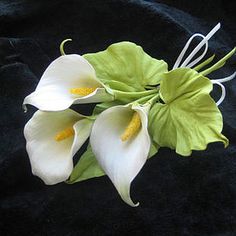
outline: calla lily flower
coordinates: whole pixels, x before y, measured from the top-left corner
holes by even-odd
[[[124,106],[116,106],[108,109],[101,113],[97,118],[92,129],[90,140],[92,150],[96,157],[101,167],[111,180],[124,201],[131,206],[138,206],[139,202],[135,204],[131,199],[130,194],[130,187],[131,183],[146,162],[150,148],[151,143],[147,128],[148,123],[147,114],[150,106],[128,105]]]
[[[24,127],[24,135],[27,143],[26,147],[29,157],[33,174],[41,178],[46,184],[50,185],[65,181],[70,175],[73,169],[73,157],[90,135],[93,121],[79,114],[72,110],[68,109],[67,110],[55,112],[51,112],[37,111]]]
[[[48,67],[42,76],[38,85],[35,91],[29,95],[24,99],[23,106],[25,107],[26,104],[30,104],[36,107],[41,110],[48,111],[57,111],[64,110],[68,108],[73,104],[92,103],[98,102],[109,101],[113,100],[113,96],[108,93],[104,86],[96,77],[94,68],[90,65],[88,61],[81,56],[74,54],[69,55],[65,55],[61,56],[52,62]]]

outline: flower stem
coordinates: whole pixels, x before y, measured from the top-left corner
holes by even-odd
[[[212,62],[215,56],[215,53],[214,55],[204,61],[200,64],[199,64],[193,68],[194,70],[198,71],[204,67],[205,66]]]
[[[130,100],[134,100],[136,99],[143,98],[149,95],[153,95],[157,93],[157,89],[152,89],[154,90],[149,90],[138,92],[125,92],[117,90],[112,90],[113,96],[114,94],[114,99],[117,100],[125,102],[130,102]]]
[[[160,94],[159,93],[154,96],[149,100],[146,102],[150,104],[151,107],[155,101],[156,102],[160,97]]]
[[[155,94],[153,94],[143,97],[140,98],[134,101],[135,102],[139,103],[140,104],[150,100],[154,95],[155,97]]]
[[[232,50],[224,57],[212,66],[209,68],[203,71],[200,71],[199,73],[205,76],[218,69],[222,67],[226,62],[236,51],[236,47]]]
[[[125,92],[117,90],[113,90],[114,95],[116,100],[126,100],[127,98],[131,99],[129,98],[141,98],[141,97],[153,94],[157,92],[157,89],[152,89],[154,90],[149,90],[138,92]]]

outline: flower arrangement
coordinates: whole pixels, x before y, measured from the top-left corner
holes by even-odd
[[[235,52],[235,48],[224,57],[213,65],[208,65],[214,60],[213,56],[198,64],[206,54],[209,40],[221,26],[217,24],[208,35],[194,34],[189,40],[170,71],[165,61],[153,58],[143,51],[142,47],[130,42],[123,42],[112,44],[104,51],[86,54],[82,56],[74,54],[64,55],[64,43],[70,40],[63,41],[60,47],[62,56],[53,61],[44,72],[35,90],[24,99],[23,105],[26,110],[27,103],[39,109],[28,122],[25,126],[24,131],[26,142],[26,147],[29,157],[33,174],[41,178],[45,183],[50,185],[65,181],[70,184],[91,178],[107,175],[114,185],[122,199],[131,206],[137,206],[130,197],[130,187],[131,183],[148,159],[158,152],[159,147],[169,147],[182,156],[189,156],[193,150],[204,150],[210,142],[222,142],[226,148],[229,140],[222,134],[223,124],[222,115],[217,106],[225,99],[226,91],[223,83],[233,79],[236,73],[224,78],[211,80],[208,75],[212,72],[222,67],[225,63]],[[97,103],[91,116],[86,116],[76,112],[70,108],[72,104],[88,104]],[[74,167],[73,163],[73,157],[89,137],[89,142],[87,149]],[[214,84],[221,87],[222,95],[216,103],[210,95]],[[190,44],[195,37],[201,37],[202,40],[187,57],[182,61]],[[194,60],[201,47],[205,47],[204,52]]]

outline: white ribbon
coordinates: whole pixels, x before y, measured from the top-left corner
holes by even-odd
[[[205,55],[208,49],[208,42],[211,37],[220,29],[221,25],[219,22],[206,36],[203,35],[198,33],[194,34],[188,41],[177,59],[174,65],[173,69],[175,69],[179,67],[188,67],[190,68],[200,61]],[[180,64],[190,44],[195,37],[200,37],[204,38],[202,40],[194,49],[190,54],[184,61],[180,66]],[[193,61],[191,62],[190,62],[192,59],[199,51],[205,44],[205,49],[203,53]]]
[[[220,99],[216,102],[217,107],[218,106],[222,103],[226,96],[226,90],[224,86],[224,85],[217,81],[213,80],[211,80],[212,82],[212,84],[216,84],[220,86],[221,88],[221,95]]]
[[[223,84],[221,83],[227,82],[235,78],[236,74],[236,72],[233,73],[233,74],[227,77],[219,79],[211,79],[212,84],[216,84],[220,86],[221,87],[221,91],[222,93],[220,98],[216,103],[217,107],[218,106],[222,103],[226,96],[226,90]]]
[[[235,78],[236,74],[236,72],[233,73],[233,74],[224,78],[218,79],[214,79],[210,80],[213,82],[214,81],[218,81],[216,82],[222,83],[227,82]]]
[[[205,36],[201,34],[197,33],[191,36],[190,38],[179,55],[173,67],[173,69],[179,68],[182,67],[186,67],[190,68],[197,64],[205,55],[207,53],[208,47],[208,42],[213,35],[220,29],[221,25],[219,22],[209,33]],[[216,84],[220,86],[221,88],[221,95],[220,99],[216,102],[217,107],[218,106],[222,103],[225,98],[226,94],[226,90],[223,84],[222,83],[229,81],[235,78],[236,76],[236,72],[233,73],[233,74],[227,77],[219,79],[215,79],[211,80],[212,84]],[[186,52],[190,45],[192,41],[195,37],[201,37],[202,41],[197,45],[189,55],[183,62],[184,63],[180,64],[184,57]],[[200,50],[204,45],[205,47],[203,53],[194,60],[191,62],[193,58]]]

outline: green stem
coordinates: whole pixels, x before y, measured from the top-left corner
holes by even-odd
[[[154,102],[155,102],[160,98],[160,94],[158,92],[158,94],[154,96],[149,100],[148,101],[147,103],[151,104],[149,105],[152,106]]]
[[[198,71],[204,67],[205,66],[212,62],[215,56],[215,53],[214,55],[204,61],[200,64],[194,67],[193,69],[197,71]]]
[[[157,89],[153,89],[155,90],[149,90],[138,92],[125,92],[117,90],[112,90],[114,94],[115,98],[115,99],[120,100],[120,99],[122,100],[126,98],[132,98],[141,97],[153,94],[157,92]]]
[[[133,102],[136,102],[140,104],[150,100],[153,96],[156,96],[153,94],[146,96],[138,99]]]
[[[232,50],[224,57],[212,66],[209,68],[203,71],[199,72],[200,74],[204,75],[204,76],[209,74],[214,71],[220,68],[226,63],[227,59],[228,59],[235,53],[236,49],[236,47]]]
[[[64,46],[66,42],[71,41],[73,40],[71,39],[66,39],[62,41],[60,45],[60,51],[61,55],[66,55],[64,51]]]
[[[85,117],[90,120],[95,121],[98,115],[91,115],[89,116]]]

